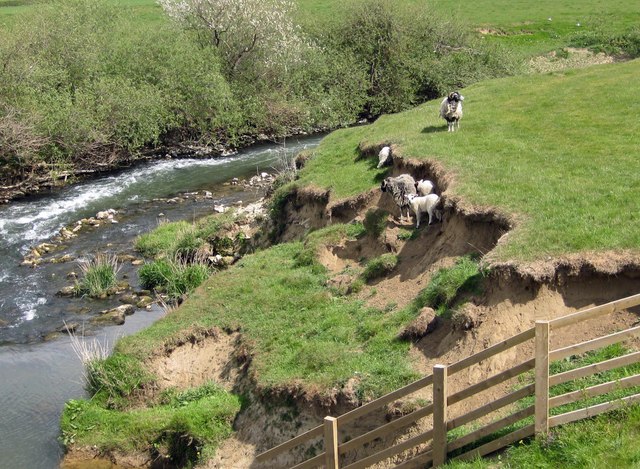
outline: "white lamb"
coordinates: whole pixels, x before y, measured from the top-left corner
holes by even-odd
[[[424,196],[430,194],[432,191],[433,193],[434,185],[430,180],[426,180],[422,179],[416,182],[416,189],[419,195]]]
[[[455,131],[456,125],[459,130],[459,122],[463,115],[462,108],[462,102],[465,98],[456,91],[450,93],[447,97],[445,97],[441,103],[440,110],[440,116],[447,121],[448,128],[448,132],[451,132]]]
[[[380,150],[379,155],[379,162],[377,166],[378,169],[384,166],[392,164],[391,147],[389,146],[385,146]]]
[[[416,228],[419,228],[421,217],[421,213],[427,212],[429,217],[428,224],[430,225],[434,216],[440,221],[442,217],[441,211],[436,209],[436,207],[440,201],[440,197],[436,194],[429,194],[424,196],[420,196],[409,194],[407,197],[410,206],[416,215]]]

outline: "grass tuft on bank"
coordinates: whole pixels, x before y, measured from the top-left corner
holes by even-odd
[[[232,434],[232,422],[241,406],[240,399],[212,383],[182,392],[166,392],[160,405],[149,408],[142,408],[125,411],[106,408],[95,400],[71,400],[66,404],[61,422],[62,434],[62,442],[66,445],[92,446],[102,453],[113,451],[134,453],[151,451],[169,458],[176,467],[191,467],[199,461],[208,459],[213,456],[219,443]]]
[[[464,115],[459,132],[447,133],[444,121],[438,117],[439,100],[431,101],[410,111],[382,117],[371,126],[340,130],[326,137],[301,172],[300,186],[309,185],[331,189],[334,200],[354,196],[379,184],[379,179],[387,170],[376,169],[374,159],[362,159],[357,150],[360,142],[391,142],[398,145],[403,156],[438,161],[455,180],[446,195],[462,196],[468,202],[479,207],[494,207],[514,217],[517,226],[493,253],[494,259],[528,261],[582,251],[637,250],[640,245],[640,214],[636,208],[640,196],[640,161],[637,157],[639,147],[640,121],[631,117],[640,113],[640,60],[557,73],[491,80],[465,88]],[[621,83],[625,84],[624,98],[618,97]]]
[[[81,277],[75,286],[75,291],[78,296],[86,295],[93,298],[106,297],[110,289],[113,289],[117,284],[117,276],[119,269],[117,258],[114,256],[106,254],[99,254],[95,258],[84,260],[79,262],[79,267],[81,271]]]

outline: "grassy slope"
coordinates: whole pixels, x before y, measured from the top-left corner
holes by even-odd
[[[240,329],[256,353],[252,363],[262,386],[275,388],[304,383],[305,388],[323,392],[356,376],[359,380],[361,397],[387,392],[416,377],[410,369],[407,357],[408,343],[394,339],[401,327],[416,311],[381,311],[366,307],[359,301],[334,294],[326,288],[324,270],[313,262],[314,255],[308,255],[309,244],[293,243],[275,247],[244,258],[239,264],[210,278],[179,309],[140,334],[122,339],[118,344],[118,351],[143,360],[150,354],[184,334],[185,325],[208,328],[214,326],[231,330]],[[338,239],[355,228],[338,225],[318,233],[322,237]]]
[[[640,214],[637,209],[640,198],[640,121],[634,117],[640,114],[640,61],[636,61],[556,74],[525,76],[484,82],[465,89],[465,115],[459,133],[449,134],[438,114],[438,101],[433,101],[407,112],[383,117],[372,126],[338,131],[327,137],[303,172],[301,183],[333,188],[335,198],[352,196],[377,184],[380,172],[372,168],[372,161],[354,161],[359,141],[400,143],[404,156],[436,159],[455,175],[456,183],[452,192],[475,204],[498,207],[517,216],[521,221],[509,241],[496,252],[499,259],[533,260],[547,256],[591,250],[639,249],[640,243]],[[349,171],[335,171],[342,166]]]

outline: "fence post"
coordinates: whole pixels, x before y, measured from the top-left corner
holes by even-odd
[[[324,434],[325,456],[325,465],[326,469],[339,469],[338,450],[338,419],[327,415],[324,420]]]
[[[549,430],[549,331],[550,333],[549,321],[536,321],[535,328],[535,430],[536,436],[546,435]]]
[[[436,364],[433,369],[433,463],[433,467],[440,466],[446,462],[447,444],[447,366]]]

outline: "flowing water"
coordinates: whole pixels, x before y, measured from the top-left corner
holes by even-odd
[[[196,159],[160,160],[66,188],[55,193],[27,199],[0,207],[0,468],[48,469],[58,467],[62,450],[57,440],[60,416],[65,400],[84,396],[82,385],[82,368],[65,334],[56,337],[50,333],[70,323],[85,325],[98,342],[111,345],[119,336],[132,333],[150,324],[163,314],[157,305],[148,310],[139,310],[127,319],[125,325],[92,330],[87,320],[95,313],[117,304],[117,300],[68,299],[56,296],[56,291],[71,283],[67,275],[78,267],[76,262],[48,263],[32,268],[20,265],[24,256],[34,246],[51,238],[64,226],[110,208],[117,210],[117,223],[99,226],[65,243],[55,256],[67,254],[77,261],[98,252],[132,253],[132,240],[139,234],[154,228],[160,219],[190,220],[211,212],[214,204],[230,205],[240,200],[247,202],[259,197],[260,193],[235,186],[222,188],[222,183],[234,177],[247,178],[262,171],[273,172],[283,148],[265,145],[253,147],[231,157],[204,160]],[[189,199],[181,203],[168,204],[166,199],[177,194],[209,190],[214,199]],[[320,137],[311,137],[287,144],[286,151],[291,154],[318,144]],[[124,262],[118,276],[127,278],[132,287],[137,288],[136,267]]]

